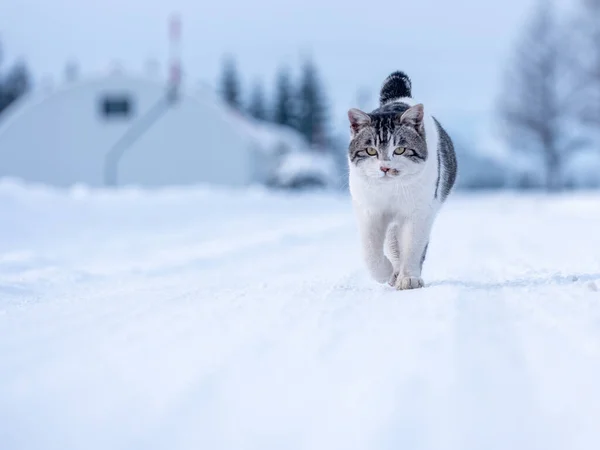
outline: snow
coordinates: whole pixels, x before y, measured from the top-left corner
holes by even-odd
[[[0,186],[0,444],[1,450],[32,449],[472,449],[593,449],[600,445],[600,233],[600,195],[594,192],[550,197],[510,193],[455,195],[442,211],[434,230],[424,274],[427,287],[421,290],[398,292],[370,281],[362,264],[350,203],[346,195],[321,193],[271,193],[261,188],[241,190],[200,187],[146,191],[132,189],[113,192],[80,187],[63,191],[5,181]]]

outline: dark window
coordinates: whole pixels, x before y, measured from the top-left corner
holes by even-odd
[[[106,118],[128,118],[133,114],[133,110],[131,98],[126,95],[106,95],[101,100],[100,108],[102,115]]]

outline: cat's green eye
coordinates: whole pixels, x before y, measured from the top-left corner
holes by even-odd
[[[374,156],[377,155],[377,150],[374,148],[370,147],[366,149],[366,153],[370,156]]]
[[[397,155],[401,155],[406,152],[406,148],[402,147],[398,147],[394,150],[394,154]]]

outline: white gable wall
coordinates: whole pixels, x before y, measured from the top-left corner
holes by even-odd
[[[151,129],[126,151],[121,160],[118,173],[119,184],[134,184],[151,185],[204,183],[242,186],[251,183],[254,178],[253,162],[255,157],[251,148],[252,141],[235,128],[234,124],[221,111],[193,98],[187,98],[172,106],[168,113],[159,118]]]

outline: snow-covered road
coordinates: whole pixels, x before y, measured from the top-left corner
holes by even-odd
[[[0,450],[132,449],[370,449],[527,449],[600,449],[600,194],[556,197],[503,195],[455,195],[436,222],[424,272],[426,289],[400,292],[372,283],[362,265],[352,213],[347,197],[319,194],[288,196],[251,191],[243,193],[203,189],[150,192],[129,191],[116,194],[76,190],[66,193],[2,183],[0,189]]]

